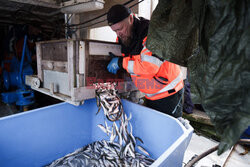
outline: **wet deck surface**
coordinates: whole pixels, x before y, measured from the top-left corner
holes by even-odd
[[[210,154],[199,161],[198,162],[194,167],[211,167],[216,164],[221,166],[222,167],[249,167],[250,165],[250,152],[245,155],[240,155],[241,152],[242,154],[245,150],[241,145],[237,144],[233,151],[232,150],[232,149],[225,152],[222,155],[218,156],[216,151]],[[199,155],[204,152],[213,147],[219,144],[219,142],[209,139],[203,136],[198,136],[198,135],[194,133],[192,137],[189,145],[185,153],[183,166],[195,155]],[[233,152],[231,154],[230,156],[230,152]]]

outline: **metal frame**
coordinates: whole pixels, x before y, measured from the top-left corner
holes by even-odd
[[[94,98],[95,96],[95,90],[93,86],[88,86],[86,82],[86,77],[88,77],[92,71],[89,69],[94,69],[95,65],[90,63],[93,63],[93,59],[100,62],[109,60],[109,52],[113,52],[117,55],[121,56],[120,47],[117,43],[100,41],[92,40],[69,40],[65,39],[63,40],[45,41],[36,43],[37,55],[37,75],[26,76],[26,84],[30,86],[35,90],[53,97],[70,103],[74,105],[79,105],[83,104],[84,100]],[[126,81],[126,73],[121,73],[120,77],[125,80],[118,82],[118,92],[120,93],[137,90],[131,80]],[[67,85],[68,93],[62,93],[60,87],[64,86]],[[105,73],[109,73],[103,69],[103,74],[99,72],[98,77],[104,77]],[[58,76],[54,73],[58,73],[61,77],[63,74],[63,81],[58,81],[59,75]],[[63,82],[68,82],[64,84]]]

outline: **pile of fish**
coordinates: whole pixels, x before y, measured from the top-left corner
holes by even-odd
[[[95,84],[96,92],[96,99],[98,108],[97,115],[102,107],[103,108],[104,114],[108,120],[112,122],[112,126],[108,126],[107,120],[104,120],[104,125],[99,123],[98,127],[105,133],[109,136],[109,141],[101,140],[103,141],[97,141],[86,146],[53,162],[49,167],[70,166],[106,167],[144,167],[148,167],[155,161],[151,158],[149,158],[149,154],[143,147],[138,145],[138,142],[142,144],[144,142],[138,137],[133,137],[133,129],[130,121],[132,117],[131,112],[128,118],[123,109],[122,104],[117,92],[115,83],[103,83],[99,84]],[[136,148],[145,154],[145,155],[136,152]]]
[[[88,145],[83,148],[79,149],[72,153],[67,155],[66,156],[55,161],[51,164],[50,163],[49,167],[56,167],[54,166],[61,167],[108,167],[144,167],[148,166],[153,163],[154,160],[143,155],[138,153],[135,153],[135,158],[130,157],[132,156],[127,156],[123,158],[121,158],[118,156],[122,149],[119,144],[103,140],[101,141],[97,141]]]

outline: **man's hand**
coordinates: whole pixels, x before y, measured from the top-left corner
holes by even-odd
[[[118,64],[119,57],[115,57],[115,55],[113,53],[109,52],[109,54],[112,58],[113,57],[107,67],[108,71],[111,73],[116,74],[117,72],[120,68]]]

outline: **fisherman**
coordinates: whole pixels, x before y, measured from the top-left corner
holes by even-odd
[[[111,28],[117,35],[117,41],[121,46],[121,50],[123,57],[118,57],[111,53],[109,54],[113,57],[107,67],[108,71],[114,74],[116,74],[119,69],[123,67],[130,75],[135,85],[141,92],[145,93],[146,102],[146,106],[159,111],[170,115],[176,117],[182,117],[182,105],[183,85],[183,81],[181,75],[180,67],[177,65],[159,58],[159,57],[151,52],[146,48],[146,43],[149,24],[149,20],[141,17],[137,18],[131,11],[131,10],[123,5],[118,4],[111,7],[107,13],[107,17],[108,23]]]

